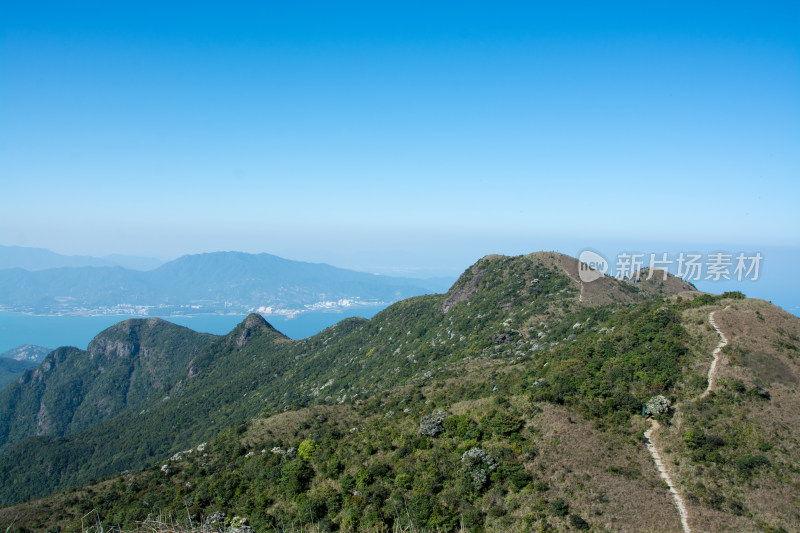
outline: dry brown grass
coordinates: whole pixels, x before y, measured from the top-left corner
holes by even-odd
[[[104,526],[98,512],[94,510],[81,517],[81,533],[132,533],[220,533],[220,528],[212,526],[205,526],[201,524],[194,524],[190,519],[186,520],[177,520],[170,515],[164,515],[141,522],[135,528],[124,530],[120,528],[112,526]]]
[[[717,376],[717,391],[736,380],[750,387],[760,383],[769,390],[772,400],[735,402],[725,406],[723,414],[714,420],[710,431],[734,427],[754,442],[768,441],[773,447],[769,454],[773,467],[756,474],[752,480],[729,477],[716,468],[706,468],[694,464],[688,459],[682,437],[687,424],[682,411],[691,411],[696,399],[687,391],[687,410],[679,407],[671,425],[660,431],[659,439],[676,482],[684,495],[698,491],[712,491],[726,498],[726,502],[736,501],[744,503],[746,510],[741,517],[726,509],[716,509],[701,501],[689,499],[687,503],[692,530],[714,532],[737,531],[761,531],[781,527],[788,531],[800,531],[800,472],[800,396],[798,392],[798,377],[800,373],[800,320],[769,303],[759,300],[727,300],[715,305],[688,310],[682,315],[695,351],[700,354],[694,371],[705,377],[711,361],[711,352],[719,341],[719,337],[708,322],[708,313],[715,310],[715,322],[729,340],[729,345],[723,349]]]
[[[538,453],[536,459],[528,466],[551,486],[548,498],[563,497],[577,513],[609,531],[628,532],[681,532],[680,521],[671,499],[643,444],[639,440],[601,432],[590,423],[563,407],[550,404],[537,404],[535,412],[527,424],[535,430]]]
[[[242,438],[242,442],[245,446],[252,447],[259,445],[269,438],[286,441],[290,440],[294,437],[302,423],[312,422],[316,419],[325,419],[327,424],[332,424],[340,429],[348,429],[360,419],[350,406],[344,405],[319,405],[293,411],[289,411],[268,417],[253,420]]]
[[[89,487],[56,494],[6,507],[0,509],[0,530],[9,533],[20,531],[50,531],[59,530],[67,532],[72,531],[79,531],[82,515],[76,510],[75,506],[67,503],[68,499],[75,502],[90,499],[90,490],[99,493],[108,489],[113,481],[105,480]]]
[[[543,253],[537,253],[536,256],[545,259],[565,272],[582,292],[582,304],[591,306],[618,303],[630,303],[658,295],[669,296],[683,292],[690,293],[696,291],[690,284],[670,274],[665,281],[661,272],[656,271],[649,280],[649,269],[643,269],[640,274],[641,282],[634,286],[609,276],[605,276],[592,282],[581,284],[579,274],[579,261],[575,258],[563,254]],[[634,288],[636,292],[629,290]]]
[[[227,529],[221,526],[196,523],[188,519],[176,519],[168,514],[142,521],[132,528],[124,529],[102,523],[102,518],[95,509],[84,515],[76,518],[63,530],[84,533],[235,533],[237,529]],[[15,533],[21,529],[25,531],[52,531],[53,526],[39,528],[21,520],[9,524],[1,529],[6,533]],[[279,530],[282,533],[323,533],[318,525],[298,524],[289,525]],[[391,529],[378,527],[358,530],[361,533],[418,533],[419,529],[396,526]]]

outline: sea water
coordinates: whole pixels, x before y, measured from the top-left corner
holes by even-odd
[[[132,317],[115,315],[89,316],[40,316],[6,312],[0,314],[0,354],[23,344],[30,344],[44,346],[52,349],[61,346],[73,346],[84,349],[95,336],[108,327]],[[370,306],[349,309],[338,312],[310,312],[299,314],[292,318],[284,316],[265,316],[266,320],[275,328],[294,340],[309,337],[348,317],[370,318],[387,306]],[[173,316],[161,318],[197,331],[221,335],[229,332],[244,319],[246,315],[196,315],[192,316]]]

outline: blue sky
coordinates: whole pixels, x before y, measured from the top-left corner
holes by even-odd
[[[458,272],[483,254],[558,249],[575,255],[583,247],[653,251],[683,247],[738,250],[800,246],[800,10],[795,2],[537,2],[192,3],[186,2],[4,2],[0,17],[0,243],[44,247],[68,254],[124,253],[165,258],[212,250],[263,251],[363,270],[414,274]]]

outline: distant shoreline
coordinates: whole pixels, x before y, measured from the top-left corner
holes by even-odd
[[[160,318],[197,331],[219,335],[227,334],[250,313],[200,313],[189,315],[132,315],[128,314],[68,315],[43,315],[2,310],[0,314],[0,353],[25,344],[54,347],[73,346],[85,349],[93,338],[103,330],[123,320],[136,319]],[[283,314],[263,315],[275,328],[293,339],[307,338],[349,317],[370,318],[389,305],[351,307],[337,310],[328,309],[308,311],[289,316]]]
[[[150,318],[177,318],[181,317],[192,318],[198,317],[231,316],[244,316],[253,313],[266,317],[283,317],[290,320],[294,316],[312,313],[340,314],[359,309],[369,309],[377,307],[384,308],[392,304],[385,302],[371,302],[367,304],[355,305],[345,307],[305,309],[299,310],[278,310],[279,312],[266,313],[258,310],[242,310],[226,313],[196,313],[148,314],[118,313],[40,313],[20,311],[5,309],[0,309],[0,313],[37,317],[79,317],[83,318],[102,317],[133,318],[145,319]]]

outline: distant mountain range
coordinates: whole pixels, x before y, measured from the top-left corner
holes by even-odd
[[[329,265],[292,261],[268,254],[251,254],[236,252],[217,252],[182,257],[149,271],[138,271],[117,266],[91,265],[50,268],[43,270],[26,269],[19,267],[0,270],[0,310],[40,314],[129,314],[137,316],[179,314],[261,312],[265,314],[293,314],[305,311],[389,303],[412,296],[446,290],[449,283],[443,280],[425,280],[384,276],[337,268]]]
[[[136,270],[151,270],[163,264],[164,261],[153,258],[114,254],[100,258],[96,257],[75,255],[62,255],[43,248],[38,248],[0,245],[0,269],[20,268],[31,271],[35,271],[66,267],[121,267]]]
[[[28,369],[35,368],[45,357],[52,350],[48,348],[27,344],[0,354],[0,389],[6,386]]]
[[[0,354],[0,358],[5,358],[20,361],[25,361],[37,364],[43,360],[48,353],[53,350],[46,347],[28,344],[26,344],[12,349]]]

